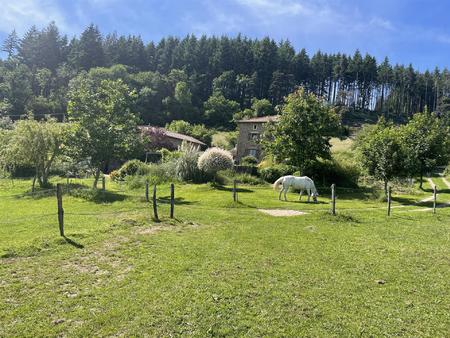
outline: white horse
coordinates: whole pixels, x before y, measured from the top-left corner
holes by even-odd
[[[300,189],[299,199],[300,201],[304,189],[307,191],[308,197],[308,202],[310,202],[310,197],[312,196],[315,203],[317,203],[317,199],[318,193],[313,180],[306,176],[300,177],[293,176],[289,175],[290,176],[284,176],[278,179],[273,185],[274,191],[281,185],[282,187],[279,194],[279,200],[281,200],[281,196],[284,191],[284,198],[286,202],[287,200],[286,194],[291,186],[295,189]]]

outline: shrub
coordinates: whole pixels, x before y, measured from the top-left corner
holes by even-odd
[[[316,182],[316,186],[328,186],[334,183],[342,187],[357,187],[357,183],[360,174],[357,165],[352,165],[342,159],[339,160],[333,159],[331,160],[326,160],[316,161],[306,169],[304,175],[305,175],[311,178]]]
[[[162,148],[159,152],[161,155],[161,160],[163,163],[166,162],[172,161],[178,159],[181,155],[181,151],[171,151],[165,148]]]
[[[296,168],[292,166],[283,164],[278,164],[280,165],[274,165],[270,167],[264,168],[259,170],[259,174],[261,178],[265,181],[270,183],[274,183],[277,179],[283,176],[295,174]]]
[[[446,176],[450,176],[450,163],[446,168],[444,172],[445,177]]]
[[[233,159],[231,153],[225,150],[215,147],[207,149],[199,158],[198,161],[198,165],[199,169],[210,174],[215,175],[218,171],[223,170],[231,169],[233,166]]]
[[[128,176],[141,175],[141,176],[146,175],[149,173],[149,165],[148,165],[141,161],[137,160],[130,160],[122,165],[122,167],[115,172],[113,172],[111,178],[114,180],[119,181],[124,179]]]
[[[199,169],[197,164],[199,159],[200,154],[196,147],[193,146],[186,143],[183,143],[180,149],[180,155],[176,162],[176,168],[175,170],[177,178],[183,181],[188,181],[198,183],[206,182],[208,178],[206,173]]]
[[[242,184],[253,185],[258,185],[266,183],[260,178],[256,176],[246,173],[238,173],[232,170],[224,170],[226,171],[221,171],[217,173],[216,182],[223,184],[227,184],[229,185],[233,184],[233,181],[236,180],[240,183]]]
[[[240,164],[244,166],[256,166],[258,163],[258,159],[253,156],[249,155],[251,156],[246,156],[241,159]]]

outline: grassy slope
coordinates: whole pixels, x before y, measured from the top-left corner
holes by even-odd
[[[213,189],[206,185],[177,185],[176,221],[166,220],[156,225],[150,221],[150,209],[142,199],[140,191],[122,191],[109,184],[116,194],[110,194],[108,203],[88,202],[83,199],[65,196],[66,232],[73,245],[58,237],[56,215],[30,220],[29,215],[54,213],[56,201],[52,196],[39,199],[0,197],[0,253],[9,258],[0,258],[0,309],[0,336],[19,334],[33,336],[66,334],[76,336],[99,335],[222,335],[226,334],[241,335],[378,336],[382,335],[445,336],[450,329],[449,278],[449,256],[450,208],[439,209],[437,215],[394,203],[393,216],[387,219],[383,203],[367,199],[371,193],[338,192],[338,217],[328,215],[328,200],[323,192],[318,205],[299,203],[290,195],[291,202],[278,202],[270,187],[247,187],[239,195],[241,203],[233,206],[230,191]],[[307,211],[306,217],[275,218],[261,214],[255,207],[293,209]],[[21,192],[28,188],[29,182],[16,182],[13,189],[8,181],[1,181],[1,196]],[[427,192],[421,195],[403,196],[402,202],[412,202],[428,196]],[[169,191],[167,186],[161,186],[160,197],[166,197]],[[440,201],[450,201],[450,194],[440,194]],[[160,213],[167,216],[168,208],[163,202]]]

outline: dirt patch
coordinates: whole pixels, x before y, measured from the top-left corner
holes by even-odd
[[[307,214],[307,213],[299,211],[294,210],[276,209],[258,209],[258,211],[276,217],[288,217],[299,216]]]

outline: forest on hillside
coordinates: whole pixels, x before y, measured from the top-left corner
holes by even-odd
[[[25,114],[32,113],[37,117],[51,115],[63,121],[67,106],[67,94],[73,80],[80,74],[99,80],[106,79],[122,79],[136,94],[132,109],[139,114],[143,123],[162,126],[173,120],[183,120],[222,129],[233,128],[232,118],[238,112],[240,117],[273,113],[286,96],[299,86],[322,97],[331,104],[341,107],[341,111],[354,115],[382,115],[398,121],[406,121],[412,114],[426,110],[435,111],[450,97],[450,73],[448,69],[420,72],[411,65],[392,65],[387,58],[381,61],[370,55],[362,55],[358,50],[352,55],[317,52],[310,57],[304,49],[296,51],[288,40],[277,42],[269,38],[251,39],[241,35],[234,37],[214,37],[189,35],[183,38],[168,37],[156,42],[145,42],[138,36],[123,36],[115,33],[104,36],[95,25],[88,26],[79,37],[69,38],[61,33],[55,23],[51,23],[42,30],[32,26],[21,38],[14,31],[7,37],[2,46],[5,56],[0,62],[0,116],[16,119]],[[266,104],[271,105],[272,109],[257,109]]]

